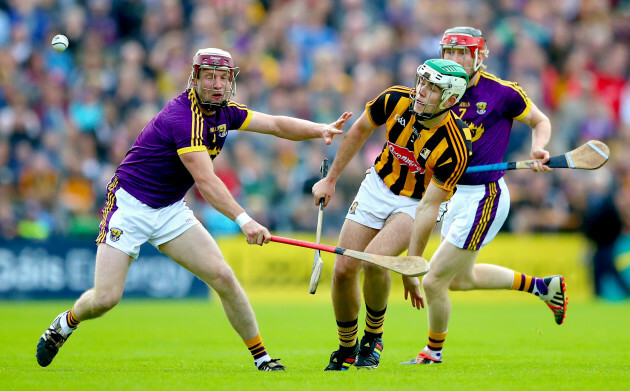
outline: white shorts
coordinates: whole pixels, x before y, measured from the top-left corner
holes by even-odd
[[[419,200],[405,196],[396,195],[389,189],[375,171],[374,167],[370,167],[366,173],[366,177],[362,182],[359,190],[345,218],[368,227],[379,230],[382,229],[388,217],[394,214],[402,212],[408,214],[414,220]]]
[[[457,191],[451,199],[449,209],[444,218],[441,234],[447,241],[459,248],[473,250],[478,250],[494,239],[508,216],[510,205],[509,191],[503,178],[497,181],[483,185],[457,185]]]
[[[118,185],[115,189],[108,189],[107,203],[103,210],[103,219],[100,226],[99,234],[96,240],[97,243],[105,243],[126,253],[134,259],[138,257],[141,245],[147,241],[156,247],[177,237],[193,226],[200,223],[188,207],[183,199],[171,205],[156,209],[149,206],[139,201]]]

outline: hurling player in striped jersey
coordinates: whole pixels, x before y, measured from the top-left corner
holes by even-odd
[[[141,244],[148,242],[201,279],[216,291],[228,319],[251,353],[256,367],[262,371],[284,370],[284,366],[267,354],[255,317],[247,297],[212,236],[200,223],[184,201],[184,196],[194,184],[205,200],[221,213],[238,223],[249,244],[261,245],[270,241],[270,232],[250,217],[235,200],[226,186],[214,172],[213,162],[223,147],[229,131],[251,131],[293,140],[321,139],[329,145],[352,113],[345,113],[334,123],[327,125],[284,116],[273,116],[249,110],[245,105],[231,101],[239,71],[228,51],[208,47],[198,51],[193,58],[187,89],[171,101],[146,125],[117,169],[107,188],[107,195],[97,245],[94,287],[83,293],[71,309],[57,316],[38,341],[36,357],[41,366],[49,365],[63,344],[82,321],[102,316],[119,302],[122,296],[129,265],[138,257]],[[212,347],[208,346],[208,353],[213,356]],[[176,334],[182,330],[170,330]]]
[[[491,241],[497,234],[507,217],[510,205],[509,192],[503,178],[505,171],[495,171],[469,174],[464,174],[458,183],[456,193],[449,201],[441,230],[442,242],[431,258],[431,270],[422,279],[428,314],[428,343],[418,356],[403,364],[433,364],[442,362],[442,349],[446,337],[451,310],[448,290],[499,289],[519,290],[534,294],[546,303],[553,312],[555,323],[563,324],[567,305],[564,277],[559,275],[540,278],[529,276],[500,266],[476,262],[480,249]],[[551,125],[549,120],[527,96],[525,92],[517,83],[503,80],[485,70],[483,61],[488,55],[486,43],[480,30],[470,27],[455,27],[445,31],[441,43],[441,58],[452,60],[463,66],[470,78],[466,91],[459,104],[453,111],[470,127],[473,153],[469,165],[475,166],[502,162],[507,148],[513,121],[518,121],[532,128],[532,141],[529,158],[542,160],[531,167],[533,172],[548,172],[553,170],[543,164],[549,160],[549,152],[544,149],[550,138]],[[418,239],[423,236],[421,232],[415,232],[409,250],[410,255],[422,254],[425,243]]]
[[[383,128],[385,142],[382,150],[368,170],[354,201],[350,207],[340,233],[339,247],[383,255],[399,255],[407,248],[415,218],[435,224],[439,214],[440,204],[451,197],[457,183],[467,166],[470,152],[470,134],[467,126],[450,111],[464,93],[469,78],[462,67],[453,61],[432,58],[418,67],[413,87],[392,86],[366,104],[364,113],[352,126],[344,137],[327,176],[312,187],[316,204],[324,196],[326,205],[335,192],[335,186],[343,169],[357,153],[370,135],[378,128]],[[336,255],[332,283],[332,293],[339,343],[339,348],[332,353],[326,370],[346,370],[353,365],[359,368],[378,368],[383,347],[383,328],[390,289],[390,276],[388,270],[343,256]],[[403,277],[406,295],[410,296],[413,305],[420,308],[424,305],[418,277]],[[364,336],[358,342],[358,317],[361,301],[359,273],[363,268],[364,272],[363,291],[366,309]]]

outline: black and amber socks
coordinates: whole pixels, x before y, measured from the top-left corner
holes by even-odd
[[[428,341],[427,348],[434,352],[441,352],[444,344],[447,333],[448,332],[440,333],[436,333],[430,330],[428,332]]]
[[[356,320],[345,322],[337,321],[338,334],[340,350],[343,351],[350,351],[354,350],[357,343],[358,331],[358,319],[354,319]]]
[[[387,307],[380,311],[376,311],[372,309],[366,305],[366,318],[365,337],[372,339],[377,338],[382,336],[383,332],[383,327],[385,319],[385,314]]]

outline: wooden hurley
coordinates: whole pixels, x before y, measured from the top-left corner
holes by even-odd
[[[610,151],[607,145],[600,141],[596,140],[591,140],[579,147],[562,155],[554,156],[550,158],[546,165],[551,168],[566,168],[591,170],[599,168],[605,164],[608,160],[610,155]],[[467,167],[466,173],[473,173],[495,171],[499,171],[530,168],[533,164],[540,160],[523,160],[525,161],[507,162],[493,164]]]
[[[315,250],[314,260],[311,275],[309,286],[309,293],[313,295],[316,292],[323,268],[323,261],[321,258],[319,250]],[[319,205],[318,218],[316,232],[316,243],[319,244],[320,242],[324,207],[325,199],[322,197],[319,201]],[[329,167],[328,159],[324,159],[320,167],[321,174],[324,179],[327,175]]]
[[[389,256],[372,254],[333,246],[288,238],[276,236],[272,235],[270,240],[274,242],[309,248],[342,255],[350,257],[377,265],[400,274],[407,276],[421,276],[425,274],[429,271],[429,263],[425,258],[418,256]]]

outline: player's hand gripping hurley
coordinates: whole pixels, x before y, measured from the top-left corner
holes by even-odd
[[[419,256],[389,256],[372,254],[343,248],[330,245],[321,244],[305,241],[272,235],[270,240],[274,242],[315,249],[346,256],[374,264],[403,275],[408,276],[421,276],[425,274],[429,271],[429,264],[427,260]]]
[[[319,249],[316,248],[314,258],[313,267],[310,280],[309,291],[310,294],[315,294],[317,289],[323,267],[323,261],[321,258]],[[317,226],[316,233],[316,243],[319,244],[321,239],[321,233],[323,214],[325,199],[322,197],[319,201],[319,206]],[[320,170],[323,178],[325,178],[328,172],[329,165],[328,163],[328,159],[324,159],[321,165]]]
[[[551,157],[545,165],[551,168],[566,168],[591,170],[596,169],[604,165],[608,160],[610,155],[610,151],[607,145],[600,141],[596,140],[591,140],[579,147],[562,155],[555,156]],[[530,168],[530,166],[538,160],[526,160],[524,161],[508,162],[468,167],[465,173],[471,173],[520,169]]]

